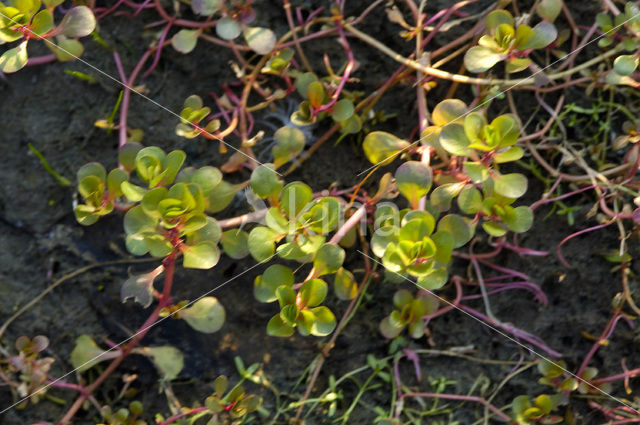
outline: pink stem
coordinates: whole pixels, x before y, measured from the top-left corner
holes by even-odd
[[[586,233],[604,228],[608,226],[613,223],[613,220],[608,221],[608,222],[579,231],[570,235],[566,237],[560,242],[556,248],[556,254],[560,262],[567,268],[572,268],[569,264],[565,259],[562,254],[561,249],[564,244],[570,240],[576,237]]]
[[[157,48],[155,53],[154,60],[150,67],[147,69],[143,75],[143,77],[148,77],[151,73],[156,67],[159,62],[163,48]],[[173,20],[167,24],[160,37],[158,43],[161,47],[165,41],[169,31],[173,24]]]
[[[517,339],[521,339],[536,347],[540,348],[551,356],[556,357],[562,357],[562,354],[549,347],[539,338],[510,324],[497,322],[477,311],[465,305],[461,304],[457,307],[476,317],[485,323],[490,325],[494,328],[499,328],[508,333],[512,334]]]
[[[51,55],[46,55],[35,57],[30,57],[27,62],[26,66],[33,66],[45,64],[49,63],[54,62],[58,59],[57,58],[54,54],[49,54]]]
[[[202,412],[210,410],[206,407],[199,407],[197,408],[191,409],[190,411],[178,414],[175,415],[170,417],[164,421],[159,423],[158,425],[168,425],[173,423],[182,418]]]

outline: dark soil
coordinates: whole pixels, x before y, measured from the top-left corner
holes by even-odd
[[[111,54],[89,39],[84,58],[92,67],[76,62],[26,68],[0,82],[2,153],[0,164],[0,324],[60,276],[87,265],[126,257],[121,216],[115,214],[86,229],[75,222],[72,209],[74,188],[61,186],[47,173],[26,145],[32,143],[58,172],[73,181],[77,168],[90,161],[101,161],[108,169],[116,166],[116,137],[92,125],[110,113],[121,88],[95,69],[116,77],[117,73]],[[495,263],[527,273],[549,296],[549,305],[539,306],[528,292],[507,292],[492,297],[492,308],[497,317],[537,336],[562,354],[570,369],[575,371],[593,342],[581,334],[599,335],[611,314],[611,298],[621,290],[619,276],[601,254],[619,247],[615,226],[571,240],[562,251],[573,268],[566,270],[552,252],[566,235],[596,223],[584,217],[593,200],[587,197],[573,201],[586,205],[571,228],[563,216],[553,215],[543,220],[549,208],[538,209],[534,228],[519,240],[524,247],[551,252],[547,257],[520,257],[514,254],[502,254]],[[265,326],[276,307],[257,303],[252,296],[253,279],[265,269],[224,257],[212,271],[178,271],[175,286],[175,299],[193,299],[210,290],[226,307],[227,322],[217,334],[199,334],[182,321],[166,320],[154,328],[143,341],[147,345],[174,345],[185,354],[185,368],[171,387],[185,407],[201,401],[212,392],[212,380],[222,373],[237,381],[234,357],[239,355],[246,364],[259,362],[266,378],[282,393],[300,398],[307,381],[293,390],[296,381],[318,353],[322,340],[299,337],[280,339],[266,336]],[[68,358],[78,335],[87,334],[96,340],[122,341],[145,320],[147,312],[136,304],[120,302],[119,287],[129,272],[151,270],[153,263],[96,268],[61,285],[11,325],[2,337],[2,346],[11,350],[17,336],[47,335],[51,343],[46,354],[56,358],[51,375],[60,376],[72,369]],[[204,96],[234,78],[227,64],[233,57],[229,51],[203,44],[186,57],[167,47],[157,69],[147,78],[139,79],[152,99],[176,112],[186,97],[195,93]],[[355,318],[343,332],[325,365],[313,395],[323,392],[330,374],[337,377],[366,364],[366,355],[385,357],[389,346],[377,331],[378,322],[389,313],[388,300],[399,286],[409,288],[409,284],[394,285],[375,280]],[[410,343],[411,349],[468,347],[468,355],[497,360],[535,360],[527,350],[456,310],[430,322],[432,346],[425,338]],[[422,382],[417,382],[409,361],[402,361],[401,374],[404,384],[418,391],[432,392],[426,378],[455,380],[446,392],[488,396],[513,369],[513,364],[490,365],[452,356],[421,356]],[[225,161],[214,144],[201,140],[186,141],[174,134],[177,118],[134,94],[130,108],[129,126],[145,130],[144,144],[186,151],[190,165],[220,164]],[[368,167],[356,140],[347,139],[337,146],[327,142],[291,180],[303,180],[318,190],[335,183],[342,188],[359,182],[354,172]],[[139,375],[133,385],[145,407],[145,419],[152,423],[154,413],[171,414],[153,365],[141,356],[131,356],[102,387],[96,397],[108,405],[117,397],[124,373]],[[119,16],[101,20],[101,36],[119,51],[128,73],[146,48],[143,26],[156,15],[147,12],[135,19]],[[608,346],[600,348],[592,363],[605,376],[621,372],[620,359],[625,358],[630,368],[639,366],[638,333],[621,322]],[[398,114],[385,125],[396,134],[408,135],[415,122],[414,89],[409,83],[381,100],[381,109]],[[360,89],[371,90],[398,65],[362,43],[353,41],[359,64]],[[58,420],[66,407],[45,400],[24,410],[12,409],[0,416],[1,424],[9,425]],[[535,395],[548,390],[539,385],[535,367],[507,382],[493,402],[501,407],[520,394]],[[368,392],[347,423],[370,425],[376,416],[373,405],[389,410],[392,390],[387,386]],[[403,44],[381,11],[368,18],[368,29],[390,46],[408,55],[408,44]],[[453,412],[442,418],[469,425],[482,416],[482,409],[470,404],[447,403]],[[277,32],[284,29],[280,9],[263,2],[257,14]],[[309,43],[309,57],[319,58],[327,50],[340,63],[340,50],[334,41]],[[595,424],[603,421],[578,402],[575,422],[579,424]],[[276,409],[271,391],[248,383],[249,390],[265,397],[264,407],[273,414]],[[339,412],[349,406],[357,390],[351,381],[345,384]],[[92,407],[77,414],[75,424],[95,424],[96,410]],[[63,73],[69,69],[93,75],[99,83],[90,85]],[[7,387],[0,387],[0,410],[16,402]],[[219,216],[235,216],[248,210],[239,202]],[[310,424],[331,422],[321,409],[307,420]],[[542,187],[532,181],[529,195],[532,203],[542,195]],[[446,94],[446,86],[430,93],[430,107]],[[73,394],[55,388],[49,393],[71,403]],[[440,44],[460,34],[456,28],[435,40]],[[347,303],[329,301],[339,318]],[[465,262],[458,263],[451,272],[466,276]],[[354,268],[362,267],[354,254],[347,259]],[[483,305],[478,299],[469,304],[483,313]],[[436,10],[439,2],[427,2],[429,14]],[[633,253],[637,253],[638,241],[629,241]],[[80,377],[72,374],[65,379],[73,383]],[[614,394],[623,395],[622,388],[614,386]],[[121,400],[115,404],[119,408],[129,403]],[[248,173],[230,179],[247,179]]]

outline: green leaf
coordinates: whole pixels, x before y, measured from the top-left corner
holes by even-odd
[[[301,153],[305,146],[305,137],[303,132],[297,128],[288,126],[285,126],[278,129],[274,134],[274,139],[276,144],[272,149],[275,165],[275,167],[278,167],[294,158]]]
[[[123,284],[120,291],[121,299],[123,303],[130,298],[134,298],[134,301],[139,303],[145,308],[149,307],[153,300],[153,289],[154,291],[153,283],[156,277],[161,273],[154,271],[140,275],[134,275],[128,278]]]
[[[200,186],[202,192],[205,196],[213,190],[222,180],[222,173],[218,168],[210,166],[206,166],[196,170],[190,177],[190,181]]]
[[[403,330],[404,326],[397,326],[390,320],[390,316],[387,316],[380,322],[379,329],[383,336],[390,339],[397,337]]]
[[[142,144],[129,142],[121,147],[118,153],[118,160],[122,165],[128,172],[132,171],[135,167],[135,159],[138,152],[143,148]]]
[[[417,286],[423,289],[430,290],[434,290],[439,289],[447,283],[448,277],[448,271],[444,268],[437,268],[430,271],[425,275],[418,277],[417,282]]]
[[[306,72],[298,75],[296,79],[296,87],[298,94],[304,98],[306,98],[307,94],[307,89],[310,83],[317,81],[317,76],[310,72]]]
[[[321,279],[312,279],[304,282],[298,293],[297,300],[299,300],[305,308],[319,306],[326,297],[328,290],[326,282]]]
[[[514,21],[512,15],[508,11],[504,10],[495,10],[487,15],[486,23],[486,27],[489,33],[493,34],[498,26],[505,24],[510,26],[514,26]]]
[[[181,249],[184,257],[183,265],[185,268],[208,269],[216,265],[220,257],[220,252],[216,245],[209,241],[204,241],[189,245],[183,245]]]
[[[509,198],[516,199],[523,195],[526,191],[528,182],[526,177],[523,175],[518,173],[504,174],[500,174],[496,173],[492,178],[495,192],[505,197]]]
[[[217,35],[221,38],[225,40],[232,40],[238,37],[242,32],[242,28],[237,21],[230,17],[222,17],[217,21],[215,29]]]
[[[146,231],[155,231],[156,227],[157,221],[147,215],[141,206],[135,206],[125,213],[124,223],[124,227],[126,234],[131,235]]]
[[[133,184],[128,181],[125,181],[121,183],[120,189],[129,201],[134,202],[138,202],[142,200],[147,191],[147,190],[139,186]]]
[[[243,230],[235,229],[231,229],[222,233],[221,238],[221,243],[223,251],[230,257],[234,259],[241,259],[249,255],[248,240],[249,234]]]
[[[311,106],[314,108],[318,108],[323,105],[326,94],[324,87],[320,81],[313,81],[308,84],[306,93],[306,97],[309,101]]]
[[[462,164],[464,164],[465,168],[465,172],[472,182],[478,184],[482,183],[489,178],[489,169],[480,161],[476,162],[466,161]]]
[[[4,52],[0,58],[0,71],[7,73],[12,73],[17,71],[23,68],[26,64],[28,60],[27,51],[27,41],[25,40],[16,47],[8,50]]]
[[[464,62],[465,66],[470,72],[477,73],[485,72],[503,59],[502,55],[488,48],[481,46],[475,46],[466,51],[464,58]]]
[[[499,223],[494,222],[490,221],[486,221],[482,223],[482,225],[483,229],[490,235],[496,237],[500,237],[506,234],[507,230]]]
[[[503,219],[504,222],[510,230],[518,233],[522,233],[528,231],[531,227],[533,223],[533,211],[529,207],[525,206],[519,206],[514,209],[515,215],[511,217]]]
[[[398,239],[401,241],[409,241],[413,243],[421,242],[431,234],[435,227],[435,220],[429,213],[423,212],[424,214],[420,217],[413,218],[404,223],[399,233]]]
[[[338,199],[331,197],[326,197],[314,200],[307,205],[298,221],[300,225],[305,227],[316,233],[324,235],[337,229],[340,222],[342,208]]]
[[[267,198],[272,199],[277,199],[277,195],[281,192],[283,186],[283,182],[274,170],[274,164],[262,164],[253,170],[251,176],[251,187],[254,193],[259,197],[263,199]]]
[[[284,285],[280,285],[276,290],[276,296],[278,300],[280,308],[283,309],[285,306],[296,303],[296,293],[291,287]]]
[[[64,35],[60,35],[56,37],[57,44],[47,44],[47,46],[56,56],[57,60],[62,62],[66,62],[74,60],[82,55],[84,51],[84,48],[81,42],[75,39],[67,39]]]
[[[139,352],[151,358],[152,361],[165,380],[171,380],[175,379],[183,368],[184,364],[184,357],[181,351],[172,346],[158,346],[156,347],[143,347]]]
[[[84,372],[100,362],[108,360],[114,357],[108,352],[101,349],[89,335],[83,334],[78,337],[75,342],[75,346],[70,356],[70,361],[75,370],[79,372]],[[120,355],[116,352],[111,354],[115,354]]]
[[[342,99],[335,103],[331,110],[331,116],[335,122],[340,122],[345,121],[353,116],[355,110],[354,105],[352,101],[348,99]]]
[[[31,23],[30,27],[34,34],[38,36],[42,36],[49,32],[53,27],[54,24],[53,17],[50,11],[46,9],[43,9],[34,16]]]
[[[343,264],[345,256],[345,251],[340,246],[330,243],[326,243],[318,250],[313,261],[314,277],[318,277],[327,274],[335,273]]]
[[[294,231],[296,229],[292,226],[290,226],[290,222],[287,220],[279,209],[274,207],[269,208],[265,217],[265,221],[268,227],[280,234],[287,234]]]
[[[208,203],[206,211],[212,214],[221,211],[226,208],[233,199],[236,193],[243,187],[241,184],[235,185],[227,182],[223,180],[208,193],[207,198]]]
[[[281,314],[277,314],[268,322],[267,329],[267,334],[271,336],[282,337],[288,337],[292,336],[294,332],[294,328],[289,324],[284,322],[280,315]]]
[[[122,196],[121,184],[128,179],[127,173],[121,169],[117,168],[109,172],[107,179],[107,189],[111,197],[118,197]]]
[[[448,152],[454,155],[461,156],[467,156],[469,153],[469,146],[470,142],[465,132],[465,128],[462,124],[449,124],[442,129],[439,140],[442,147]]]
[[[266,303],[272,302],[277,300],[276,292],[277,288],[283,285],[290,288],[294,282],[294,273],[287,267],[276,264],[268,267],[263,274],[256,277],[254,281],[254,296],[258,301]]]
[[[439,230],[431,236],[432,241],[437,245],[436,254],[434,258],[437,261],[442,264],[446,264],[450,263],[452,254],[454,247],[455,241],[453,236],[449,232],[445,231]]]
[[[270,29],[259,27],[246,27],[243,31],[243,35],[250,48],[255,52],[261,55],[265,55],[271,52],[275,46],[276,42],[276,35]]]
[[[349,271],[341,267],[336,273],[334,277],[334,290],[338,298],[342,300],[350,300],[356,297],[358,290],[358,286],[354,278],[353,274]]]
[[[541,0],[537,7],[536,11],[539,16],[549,22],[553,23],[559,15],[562,10],[562,0]]]
[[[333,313],[325,306],[321,306],[310,309],[315,317],[315,320],[312,325],[311,334],[315,336],[324,336],[328,335],[332,333],[336,326],[336,319]]]
[[[441,218],[437,226],[438,231],[442,231],[447,232],[453,236],[455,243],[453,248],[459,248],[461,247],[471,240],[474,234],[474,229],[470,221],[470,220],[455,214],[450,214]]]
[[[451,208],[451,203],[454,197],[458,196],[461,190],[465,187],[465,183],[448,183],[439,186],[435,188],[429,199],[432,207],[437,211],[441,212],[445,212]]]
[[[40,0],[14,0],[9,3],[29,17],[35,14],[40,8],[41,4]]]
[[[275,242],[281,238],[281,235],[267,227],[259,226],[251,230],[248,239],[248,244],[249,252],[256,261],[261,262],[265,261],[272,257],[275,253]]]
[[[79,224],[86,226],[92,225],[98,221],[101,216],[95,212],[95,208],[87,205],[79,205],[74,209],[75,217]]]
[[[192,30],[182,29],[172,37],[171,42],[174,49],[181,53],[185,54],[189,53],[196,48],[197,41],[201,31],[199,30]]]
[[[467,185],[460,193],[457,199],[458,206],[463,213],[468,214],[474,214],[481,210],[482,206],[482,195],[480,191],[471,185]]]
[[[200,332],[207,333],[213,333],[219,330],[225,322],[225,311],[223,307],[215,297],[208,296],[199,299],[189,307],[184,309],[180,310],[179,314],[180,318],[184,319],[192,328]]]
[[[220,9],[223,3],[223,0],[191,0],[191,7],[194,13],[204,16],[208,16],[212,15]]]
[[[280,205],[283,211],[290,220],[296,219],[303,210],[307,204],[313,200],[313,192],[309,186],[301,182],[293,182],[286,185],[279,194]]]
[[[512,147],[502,152],[499,152],[495,154],[493,159],[495,163],[503,163],[515,161],[521,159],[524,153],[523,149],[518,146],[512,146]]]
[[[468,109],[465,103],[458,99],[445,99],[436,105],[432,113],[432,119],[435,126],[442,127],[450,123],[457,122],[465,117],[468,111]]]
[[[554,25],[546,21],[542,21],[536,25],[533,29],[535,37],[528,42],[521,46],[518,46],[518,48],[523,49],[541,49],[546,47],[554,41],[556,40],[558,34],[556,29]]]
[[[408,161],[401,165],[396,171],[395,175],[397,187],[399,191],[409,202],[414,209],[418,207],[419,200],[429,192],[432,182],[432,177],[431,168],[427,165],[421,162],[415,161]]]
[[[74,38],[82,37],[90,35],[94,31],[96,24],[95,16],[91,10],[85,6],[78,6],[69,10],[64,17],[58,27],[58,30],[62,30],[61,32],[65,37]]]
[[[507,59],[505,66],[506,73],[515,73],[520,72],[528,68],[532,61],[531,59],[527,58],[514,58],[516,57]]]
[[[363,142],[363,146],[364,152],[368,160],[373,164],[377,165],[379,164],[384,165],[388,164],[404,150],[410,146],[409,142],[404,141],[389,133],[381,131],[376,131],[368,133]]]
[[[617,74],[624,76],[628,76],[632,74],[636,69],[638,65],[638,58],[634,55],[621,55],[616,58],[614,62],[614,69]]]
[[[392,226],[383,226],[376,230],[371,240],[371,247],[372,251],[375,255],[379,257],[383,257],[389,243],[397,243],[399,231],[398,227]]]

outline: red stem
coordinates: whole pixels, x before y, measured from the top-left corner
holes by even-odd
[[[120,364],[133,350],[152,327],[155,323],[159,316],[160,311],[171,302],[170,292],[172,287],[175,267],[175,260],[178,253],[177,247],[174,250],[163,262],[165,267],[165,277],[163,291],[157,306],[146,320],[134,334],[126,345],[122,346],[121,355],[112,361],[109,365],[91,385],[87,386],[85,390],[76,400],[63,417],[58,423],[58,425],[65,425],[72,419],[83,404],[90,396],[116,369]]]

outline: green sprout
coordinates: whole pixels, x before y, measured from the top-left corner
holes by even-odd
[[[486,23],[487,35],[482,36],[478,42],[479,46],[474,46],[467,51],[464,58],[465,65],[470,72],[478,73],[487,71],[500,61],[506,60],[506,72],[511,73],[522,71],[531,65],[532,61],[528,56],[532,50],[545,48],[557,38],[557,31],[553,24],[543,20],[533,28],[525,24],[515,25],[513,16],[507,10],[497,10],[492,12],[487,16]]]
[[[395,308],[392,313],[383,319],[380,323],[379,328],[381,333],[387,338],[395,338],[406,328],[408,328],[408,333],[412,338],[417,339],[423,336],[426,330],[426,324],[423,317],[436,311],[438,306],[438,299],[424,291],[420,291],[415,297],[408,291],[403,289],[397,291],[394,295],[393,300],[393,304]]]

